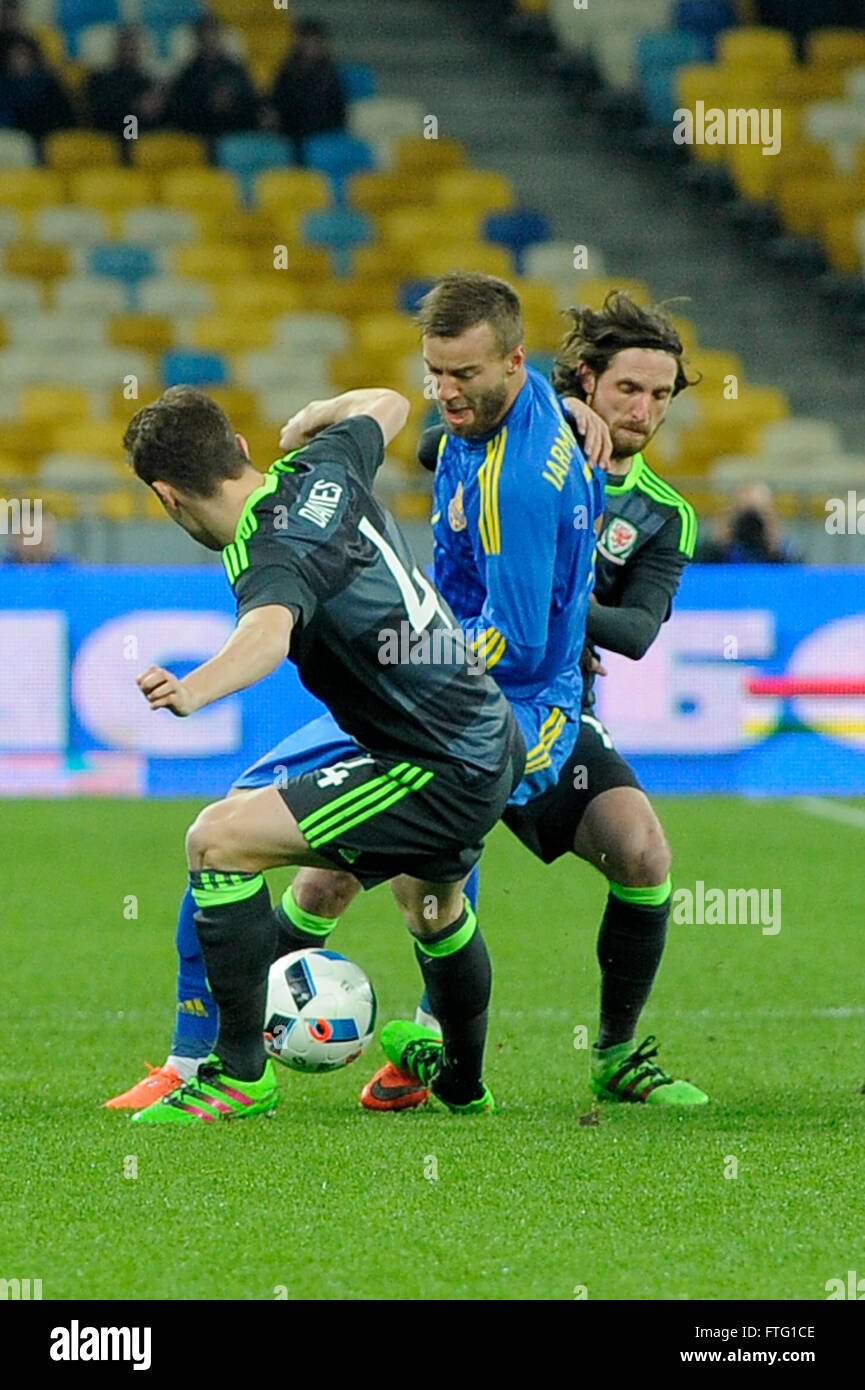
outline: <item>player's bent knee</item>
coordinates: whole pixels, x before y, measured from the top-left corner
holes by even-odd
[[[307,868],[299,871],[292,885],[294,900],[302,910],[326,918],[340,917],[360,890],[360,884],[352,874],[339,871]]]
[[[199,815],[187,833],[186,842],[187,861],[191,870],[207,868],[230,870],[233,866],[229,863],[232,847],[232,839],[230,833],[231,814],[225,801],[209,805]]]

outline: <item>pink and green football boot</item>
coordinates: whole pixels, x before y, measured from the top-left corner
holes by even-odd
[[[132,1116],[132,1123],[159,1124],[192,1124],[238,1120],[260,1115],[272,1116],[278,1101],[278,1093],[273,1062],[268,1058],[262,1077],[257,1082],[227,1077],[219,1057],[212,1053],[200,1067],[194,1078]]]

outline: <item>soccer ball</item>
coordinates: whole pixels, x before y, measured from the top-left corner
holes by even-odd
[[[337,952],[321,949],[307,949],[288,954],[274,962],[269,973],[266,1009],[265,1049],[270,1057],[294,1069],[307,1072],[325,1072],[335,1070],[357,1059],[373,1037],[378,1003],[371,982],[359,966]]]

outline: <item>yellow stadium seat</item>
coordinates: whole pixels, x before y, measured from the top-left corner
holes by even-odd
[[[843,177],[835,175],[812,177],[797,175],[783,179],[778,191],[777,202],[785,227],[790,234],[800,236],[817,236],[822,219],[833,214],[865,208],[865,183],[860,176]]]
[[[11,275],[30,276],[41,281],[49,281],[70,273],[70,257],[65,249],[56,245],[31,241],[8,244],[5,254],[5,271]]]
[[[39,488],[44,507],[60,520],[76,520],[81,514],[84,509],[82,498],[78,495],[72,492],[57,488],[45,488],[40,483]]]
[[[252,318],[239,316],[233,318],[219,314],[209,314],[196,319],[192,324],[189,337],[191,344],[202,349],[225,354],[264,348],[273,346],[273,333],[271,323],[259,317]]]
[[[71,175],[69,182],[70,201],[100,208],[107,211],[143,206],[155,202],[155,186],[152,178],[144,171],[125,168],[106,168],[92,170],[82,170]]]
[[[67,56],[64,43],[63,31],[59,28],[49,24],[39,24],[28,27],[42,50],[43,54],[49,65],[56,68],[64,66],[67,60]]]
[[[450,137],[443,137],[436,139],[426,139],[422,136],[401,136],[394,143],[394,168],[400,172],[427,173],[431,174],[447,170],[455,170],[467,165],[467,156],[465,148],[460,141]]]
[[[2,442],[4,451],[19,457],[29,466],[42,455],[48,451],[49,444],[46,438],[46,428],[44,419],[17,419],[4,422],[2,428]]]
[[[651,289],[645,281],[625,276],[607,277],[575,277],[573,284],[573,298],[569,304],[562,304],[563,308],[586,305],[596,310],[600,310],[608,294],[617,290],[627,294],[639,303],[646,305],[652,302]]]
[[[176,345],[176,330],[172,320],[163,316],[146,314],[132,313],[130,314],[116,315],[111,319],[109,327],[109,338],[113,346],[124,348],[133,348],[149,352],[164,352]]]
[[[66,201],[66,188],[64,179],[54,171],[37,168],[13,169],[3,169],[0,181],[0,206],[6,206],[20,212],[28,212],[48,206],[53,206]]]
[[[303,309],[312,312],[332,313],[354,319],[365,314],[381,312],[392,306],[392,293],[380,281],[338,279],[332,276],[326,279],[311,281],[305,290],[306,301]]]
[[[801,107],[809,103],[840,98],[844,91],[844,70],[827,67],[799,67],[773,74],[771,94],[774,103],[786,107]]]
[[[61,173],[69,173],[84,169],[117,166],[120,162],[120,148],[117,140],[105,133],[80,130],[60,130],[46,137],[44,147],[46,164]]]
[[[525,13],[533,16],[546,14],[549,7],[549,0],[517,0],[519,9]]]
[[[159,197],[166,205],[193,212],[211,215],[221,212],[230,213],[239,206],[239,191],[235,178],[228,171],[209,168],[167,169],[159,178]]]
[[[256,401],[251,417],[254,423],[247,424],[243,422],[244,417],[239,414],[235,415],[228,409],[229,417],[246,439],[249,447],[251,460],[254,466],[262,472],[266,472],[273,462],[281,456],[283,452],[279,444],[279,428],[271,424],[258,422],[258,406]],[[213,390],[208,394],[217,395]]]
[[[77,420],[56,424],[51,431],[51,448],[62,453],[77,453],[111,458],[118,462],[123,462],[122,434],[118,429],[116,420]]]
[[[698,346],[698,334],[696,325],[693,320],[685,316],[674,314],[670,316],[682,342],[685,353],[690,353],[696,350]]]
[[[186,169],[192,167],[207,166],[207,150],[204,140],[190,134],[168,131],[154,131],[141,134],[137,140],[130,142],[131,161],[134,166],[156,173],[174,169]]]
[[[417,347],[419,340],[417,327],[408,315],[391,312],[382,312],[358,317],[353,323],[353,343],[359,355],[369,352],[373,354],[398,356]]]
[[[238,276],[247,276],[256,272],[253,257],[249,249],[241,246],[202,243],[197,245],[184,246],[174,249],[174,263],[177,274],[194,278],[225,280]]]
[[[48,425],[64,421],[82,420],[90,418],[92,411],[92,404],[89,392],[85,388],[38,383],[22,387],[19,396],[18,412],[22,421]]]
[[[513,264],[510,256],[504,247],[479,242],[473,243],[467,241],[449,242],[441,239],[437,245],[419,248],[415,256],[413,273],[420,277],[445,275],[455,271],[475,271],[508,279],[513,275]]]
[[[449,207],[444,219],[441,208],[431,207],[411,208],[407,207],[383,213],[379,218],[382,240],[388,246],[406,246],[429,245],[441,236],[444,222],[449,240],[465,239],[471,243],[481,240],[481,229],[482,215],[476,208]]]
[[[293,225],[307,212],[328,207],[331,203],[331,191],[329,182],[323,174],[311,169],[278,169],[266,171],[258,176],[255,186],[257,206],[278,219],[278,225]]]
[[[247,49],[247,63],[254,82],[261,91],[269,92],[273,85],[274,81],[290,50],[292,42],[292,35],[288,24],[284,23],[278,28],[269,23],[257,23],[245,26],[244,33]]]
[[[232,386],[209,387],[207,394],[220,405],[238,429],[246,430],[254,421],[257,414],[257,401],[254,391],[243,387]]]
[[[415,262],[415,248],[411,246],[388,246],[379,243],[367,246],[359,247],[354,251],[353,264],[356,277],[383,281],[389,281],[395,286],[401,281],[411,278],[414,274]]]
[[[818,68],[843,69],[865,63],[865,31],[832,27],[813,31],[809,34],[806,44],[806,55],[808,63]]]
[[[268,274],[258,274],[217,283],[212,287],[218,312],[229,318],[232,322],[250,317],[269,321],[281,314],[300,311],[305,307],[305,297],[302,287],[287,279],[284,272],[272,271]]]
[[[229,211],[196,209],[193,215],[200,227],[203,240],[233,242],[270,250],[280,241],[276,223],[270,213],[241,207]]]
[[[447,170],[435,176],[434,189],[436,202],[448,207],[473,208],[483,212],[490,212],[512,208],[516,202],[513,186],[506,176],[496,172],[468,169]]]
[[[704,348],[696,348],[687,353],[685,364],[689,378],[700,373],[702,392],[701,398],[709,399],[712,395],[721,396],[728,377],[736,377],[740,387],[744,380],[744,364],[739,356],[730,352]]]
[[[806,139],[800,139],[788,145],[785,141],[777,157],[764,159],[765,164],[769,166],[768,175],[769,195],[773,200],[778,198],[782,186],[786,180],[798,177],[806,181],[810,178],[830,178],[835,172],[834,162],[830,151],[826,145],[814,143]]]
[[[404,390],[408,383],[404,365],[404,354],[370,352],[365,350],[362,357],[355,351],[333,354],[328,360],[328,374],[338,391],[348,391],[378,385]],[[419,340],[416,333],[415,352],[419,351]]]
[[[434,184],[428,172],[415,172],[406,170],[391,173],[377,172],[365,172],[354,175],[348,183],[348,200],[353,207],[372,214],[379,214],[401,208],[412,209],[432,203],[434,195]]]
[[[758,67],[764,70],[791,68],[795,63],[796,57],[793,42],[789,34],[782,30],[760,26],[743,26],[729,29],[720,34],[717,43],[717,56],[720,63],[735,68]]]

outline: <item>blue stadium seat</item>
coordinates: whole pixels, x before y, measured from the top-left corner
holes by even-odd
[[[716,37],[725,30],[737,25],[739,21],[735,5],[728,0],[680,0],[674,12],[673,23],[677,29],[697,34],[709,40],[713,57]]]
[[[311,137],[303,143],[303,161],[305,165],[321,172],[330,178],[336,200],[343,203],[345,182],[352,174],[375,168],[375,158],[371,147],[364,141],[343,133],[331,133]]]
[[[485,221],[484,234],[486,241],[504,245],[512,251],[519,275],[523,273],[523,254],[529,246],[551,240],[552,232],[548,217],[533,209],[519,209],[492,214]]]
[[[534,352],[527,355],[527,365],[541,373],[545,378],[549,379],[554,367],[555,359],[554,354]]]
[[[230,374],[227,362],[221,354],[179,349],[175,349],[163,354],[161,362],[161,373],[163,388],[176,385],[209,386],[229,384]]]
[[[94,245],[90,250],[87,259],[87,270],[92,275],[109,277],[120,280],[126,288],[131,308],[137,310],[139,289],[142,281],[154,275],[158,269],[156,259],[151,248],[138,244],[119,242],[108,242]]]
[[[351,253],[355,246],[368,244],[375,240],[376,230],[373,220],[365,214],[353,209],[337,207],[307,213],[302,222],[303,239],[311,245],[324,247],[330,251],[335,271],[340,275],[350,275],[352,270]]]
[[[377,82],[374,70],[369,66],[362,64],[345,64],[340,66],[339,71],[345,96],[347,102],[351,102],[364,99],[376,95],[377,91]]]
[[[644,34],[639,38],[636,48],[636,63],[639,87],[648,116],[653,125],[664,126],[672,124],[678,103],[675,88],[676,69],[682,65],[712,61],[712,42],[707,36],[686,30]]]
[[[255,180],[259,173],[275,168],[281,168],[293,164],[293,145],[286,137],[276,134],[251,131],[222,136],[216,143],[216,164],[232,172],[237,178],[245,204],[250,207],[255,201]]]
[[[171,29],[182,25],[193,24],[205,14],[207,6],[200,0],[139,0],[138,15],[139,23],[148,28],[159,29]]]
[[[399,287],[397,297],[399,310],[410,313],[415,313],[423,296],[433,288],[435,281],[431,278],[419,278],[402,282]]]
[[[59,0],[56,18],[57,25],[64,31],[67,51],[73,59],[78,56],[78,43],[82,29],[90,25],[119,22],[121,17],[118,0]]]

